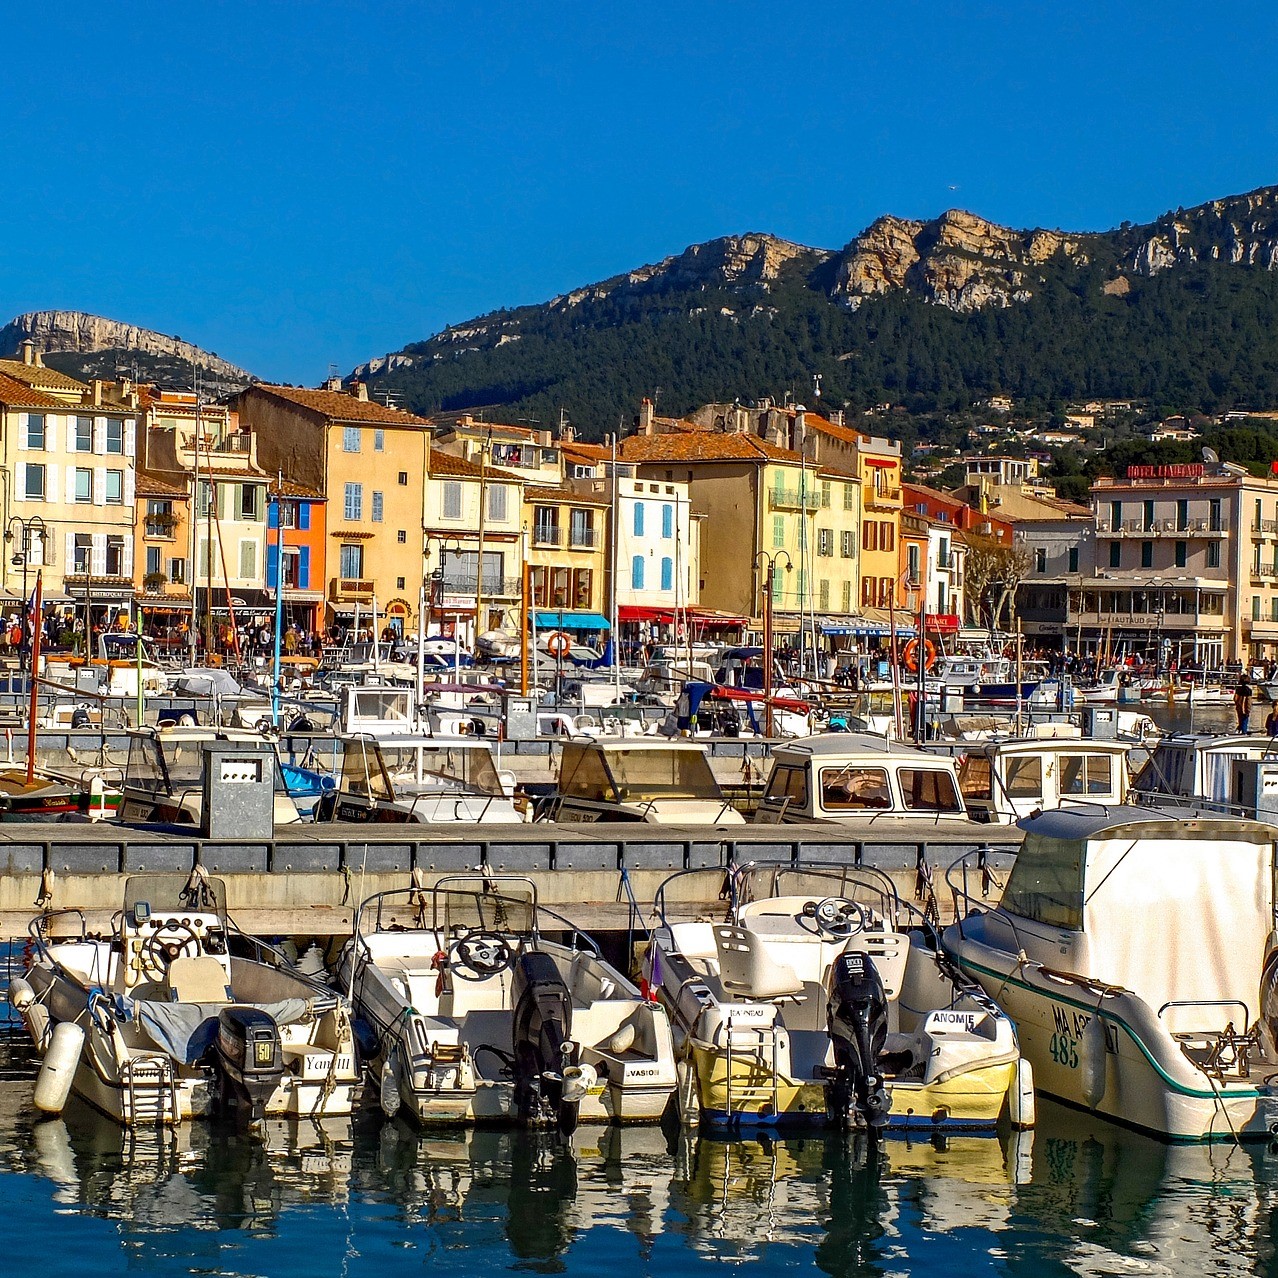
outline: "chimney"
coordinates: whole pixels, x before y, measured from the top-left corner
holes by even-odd
[[[655,432],[654,424],[655,412],[654,404],[650,398],[644,397],[641,401],[638,429],[638,434],[652,436]]]
[[[367,402],[368,398],[368,392],[366,383],[361,380],[355,380],[350,385],[348,389],[350,394],[358,400]]]
[[[330,392],[340,392],[342,389],[342,382],[340,377],[336,376],[330,376],[325,381],[323,385],[323,389]]]
[[[20,344],[21,359],[23,364],[27,366],[35,366],[36,364],[34,345],[33,341],[29,338],[23,340]]]
[[[834,424],[841,427],[844,426],[844,412],[841,408],[832,412],[831,419]]]

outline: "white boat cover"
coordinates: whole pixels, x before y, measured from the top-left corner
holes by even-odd
[[[234,1005],[225,1003],[165,1003],[147,1000],[135,1002],[134,1007],[139,1023],[156,1046],[176,1060],[186,1064],[194,1064],[212,1044],[217,1032],[218,1014],[225,1007]],[[270,1015],[277,1025],[291,1024],[305,1018],[312,1004],[308,999],[295,998],[272,1003],[252,1005]]]

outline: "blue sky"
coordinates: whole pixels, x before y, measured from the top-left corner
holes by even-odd
[[[0,210],[0,322],[21,311],[53,307],[87,310],[185,337],[268,378],[308,383],[498,306],[536,302],[727,233],[760,229],[815,246],[839,247],[882,212],[926,218],[955,205],[1011,225],[1099,229],[1278,181],[1278,124],[1270,66],[1278,22],[1273,3],[1212,8],[1181,3],[914,3],[909,0],[766,3],[442,3],[403,0],[187,3],[66,1],[7,11],[3,103],[9,183]]]

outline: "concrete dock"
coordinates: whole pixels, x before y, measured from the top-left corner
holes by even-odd
[[[947,914],[951,906],[943,871],[965,854],[986,847],[986,861],[1001,884],[1023,836],[1017,828],[881,818],[854,829],[826,825],[668,826],[629,824],[556,824],[428,826],[344,823],[279,826],[272,840],[255,843],[204,839],[193,828],[128,826],[114,823],[0,823],[0,937],[23,937],[33,915],[43,908],[82,910],[90,930],[104,929],[123,899],[123,877],[133,873],[189,873],[197,864],[226,881],[229,911],[242,930],[264,935],[332,936],[350,933],[353,906],[375,892],[406,886],[414,868],[432,881],[442,875],[477,870],[531,876],[537,884],[541,901],[589,930],[624,930],[631,915],[622,875],[646,917],[658,885],[678,870],[721,868],[755,862],[795,865],[830,862],[876,868],[890,875],[904,899],[915,899],[929,872],[938,904]],[[715,875],[698,875],[681,883],[682,904],[692,913],[719,905]]]

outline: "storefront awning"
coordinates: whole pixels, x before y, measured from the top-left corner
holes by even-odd
[[[558,629],[583,632],[611,629],[611,623],[598,612],[558,611],[548,611],[540,610],[534,613],[533,620],[534,629]]]
[[[915,635],[915,627],[909,621],[909,614],[897,614],[894,627],[890,615],[884,610],[867,608],[863,613],[821,617],[819,621],[821,632],[828,635],[873,636],[889,636],[894,632],[899,636],[907,637]]]
[[[925,613],[925,627],[928,632],[946,634],[957,634],[960,628],[960,619],[957,614],[947,613],[941,614]]]

